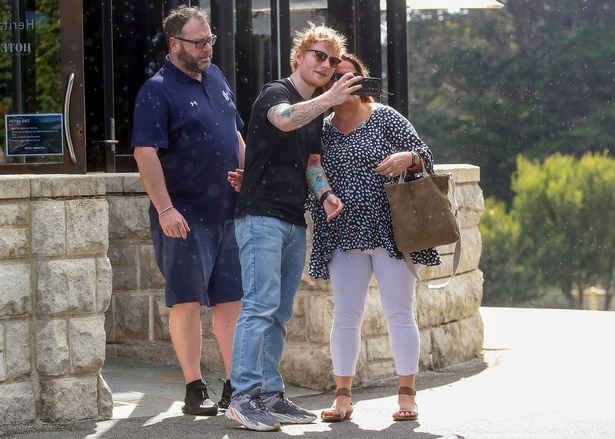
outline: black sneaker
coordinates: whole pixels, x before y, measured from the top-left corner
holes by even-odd
[[[218,404],[219,409],[221,409],[226,410],[229,406],[231,400],[232,394],[232,388],[230,380],[220,380],[224,382],[221,398]]]
[[[207,390],[207,383],[200,380],[196,380],[186,385],[185,405],[181,408],[184,414],[207,416],[213,416],[217,415],[218,407],[209,397]]]

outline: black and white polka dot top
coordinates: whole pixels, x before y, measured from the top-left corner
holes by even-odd
[[[313,247],[309,264],[309,273],[312,277],[329,279],[327,264],[334,250],[348,251],[356,249],[365,250],[381,247],[387,250],[390,256],[397,259],[404,258],[394,243],[390,208],[383,185],[398,180],[377,174],[374,170],[380,162],[393,153],[414,150],[424,159],[428,173],[433,171],[433,157],[429,148],[418,136],[410,122],[393,108],[374,102],[371,116],[349,134],[344,134],[331,124],[332,114],[324,120],[323,145],[321,162],[333,190],[345,205],[340,215],[330,222],[326,222],[326,216],[322,207],[313,198],[308,204],[314,223]],[[412,253],[414,263],[431,266],[440,264],[440,258],[435,248]]]

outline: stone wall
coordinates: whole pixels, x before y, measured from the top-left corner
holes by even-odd
[[[164,305],[164,282],[157,269],[150,240],[147,210],[149,203],[137,174],[104,174],[109,208],[109,258],[113,267],[113,294],[110,307],[106,314],[107,354],[175,364],[176,360],[168,330],[168,310]],[[468,165],[441,165],[436,168],[441,172],[452,172],[456,181],[462,233],[462,256],[457,276],[445,289],[433,291],[418,285],[415,310],[421,337],[421,369],[437,369],[478,356],[482,348],[483,330],[478,310],[482,297],[482,274],[478,268],[481,251],[481,241],[478,225],[484,206],[479,180],[479,168]],[[332,300],[328,281],[313,280],[305,273],[295,302],[294,315],[288,327],[287,343],[282,363],[282,371],[287,382],[309,388],[322,389],[333,387],[329,346],[329,336],[332,320]],[[377,284],[372,282],[363,328],[363,344],[355,381],[357,385],[372,383],[396,375],[386,327],[379,302]],[[219,371],[224,369],[211,327],[211,314],[203,310],[203,365],[205,369]],[[424,281],[445,278],[451,269],[453,245],[439,248],[444,262],[441,266],[422,270],[421,276]]]
[[[42,175],[35,176],[0,175],[0,424],[40,419],[47,421],[67,421],[86,418],[110,418],[112,411],[112,400],[110,391],[100,374],[105,357],[104,313],[111,298],[111,265],[107,257],[108,239],[108,211],[103,178],[94,176]]]

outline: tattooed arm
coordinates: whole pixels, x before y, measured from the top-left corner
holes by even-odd
[[[339,215],[344,206],[341,200],[333,192],[322,167],[320,161],[320,154],[310,154],[308,158],[308,163],[306,169],[306,175],[308,186],[317,199],[322,204],[327,216],[327,222]]]
[[[320,200],[324,193],[328,191],[332,191],[332,189],[328,182],[327,178],[321,165],[320,156],[319,154],[310,154],[308,158],[308,163],[306,169],[306,175],[308,186],[312,193],[313,193],[317,200]]]
[[[267,114],[268,120],[278,129],[286,132],[295,130],[304,126],[331,107],[343,103],[351,93],[361,88],[357,83],[362,77],[354,77],[351,73],[347,73],[339,80],[333,83],[327,91],[320,95],[312,99],[294,104],[282,103],[274,106],[270,108]]]
[[[325,111],[329,107],[318,103],[318,98],[298,103],[291,105],[287,103],[279,104],[270,108],[267,114],[268,120],[275,126],[282,131],[292,131],[302,127],[307,124]]]

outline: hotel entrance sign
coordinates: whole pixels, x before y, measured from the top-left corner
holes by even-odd
[[[5,115],[5,125],[6,129],[5,144],[5,152],[6,156],[52,156],[63,155],[63,121],[61,113],[52,113],[48,114],[19,114]]]

